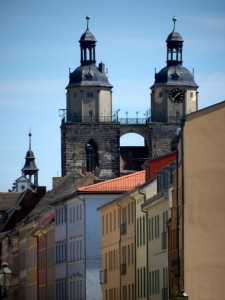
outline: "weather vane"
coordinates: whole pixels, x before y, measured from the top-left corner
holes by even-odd
[[[86,16],[87,24],[87,31],[89,28],[89,24],[90,16]]]
[[[177,20],[176,16],[174,16],[172,20],[173,20],[174,24],[174,26],[173,30],[175,30],[175,24]]]

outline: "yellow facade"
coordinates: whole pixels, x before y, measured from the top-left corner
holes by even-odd
[[[153,196],[156,192],[156,179],[151,182],[129,193],[124,195],[108,204],[100,208],[102,220],[102,252],[103,266],[101,279],[103,295],[103,300],[126,300],[147,299],[147,269],[146,265],[147,261],[147,234],[146,213],[142,210],[141,206],[148,198]]]
[[[119,300],[119,292],[120,278],[119,274],[120,268],[119,249],[120,231],[120,210],[118,205],[116,201],[112,201],[109,205],[105,206],[101,209],[102,227],[102,250],[101,248],[102,256],[102,264],[103,268],[101,271],[101,283],[103,295],[103,299],[108,300],[110,299]]]

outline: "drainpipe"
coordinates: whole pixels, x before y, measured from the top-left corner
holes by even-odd
[[[179,178],[178,170],[179,164],[179,157],[178,144],[177,142],[176,157],[176,231],[177,249],[177,282],[178,292],[180,295],[180,253],[179,232],[179,200],[178,202],[179,196],[179,188],[178,184]]]
[[[120,213],[118,217],[120,217],[120,219],[119,226],[120,224],[119,231],[119,255],[118,259],[119,257],[119,279],[120,277],[119,286],[119,292],[120,296],[119,299],[122,299],[122,289],[121,285],[122,281],[121,274],[121,207],[118,202],[118,201],[116,202],[118,207],[119,207],[119,211]]]
[[[131,196],[130,196],[134,203],[134,257],[135,273],[134,271],[135,275],[135,279],[134,284],[135,289],[134,291],[135,295],[135,299],[137,299],[136,290],[136,281],[137,283],[136,276],[137,278],[136,273],[137,266],[136,259],[136,251],[137,253],[136,249],[137,245],[136,240],[136,199]]]
[[[38,236],[37,236],[32,233],[31,234],[32,236],[37,239],[37,299],[39,299],[39,240]]]
[[[145,212],[146,218],[146,223],[145,221],[146,225],[146,262],[147,266],[146,271],[146,283],[147,291],[146,289],[147,295],[147,300],[149,299],[149,287],[148,282],[149,266],[149,253],[148,236],[148,211],[147,211],[142,208],[141,209],[144,214]],[[146,194],[140,191],[142,190],[138,189],[138,192],[144,196],[144,202],[146,202]]]
[[[67,212],[67,205],[62,202],[61,202],[63,207],[65,208],[65,214],[66,230],[66,262],[65,260],[66,266],[66,299],[68,299],[68,291],[69,287],[68,280],[68,227]]]
[[[83,202],[83,208],[84,206],[83,212],[84,220],[83,225],[83,229],[84,245],[84,251],[83,249],[84,253],[84,288],[85,286],[84,293],[84,300],[86,300],[86,205],[85,198],[80,198],[77,194],[77,197],[79,200]]]
[[[184,252],[184,183],[185,185],[184,178],[184,135],[185,117],[182,119],[181,120],[181,155],[181,159],[182,175],[181,173],[182,179],[181,177],[182,183],[182,187],[181,191],[182,195],[181,194],[182,203],[182,207],[181,205],[182,211],[182,253],[183,255],[182,260],[183,266],[182,270],[183,286],[183,290],[184,288]]]
[[[48,271],[47,262],[47,244],[48,246],[47,241],[47,234],[43,232],[43,226],[41,229],[41,233],[45,238],[45,243],[46,251],[45,255],[46,259],[45,264],[45,272],[46,280],[45,278],[46,290],[46,300],[48,299],[48,294],[47,290],[48,288],[48,278],[47,269]]]

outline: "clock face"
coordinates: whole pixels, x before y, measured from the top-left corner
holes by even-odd
[[[169,93],[169,98],[172,103],[182,103],[184,99],[184,92],[181,90],[177,88],[172,89]]]

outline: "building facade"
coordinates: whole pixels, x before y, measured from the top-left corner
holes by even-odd
[[[186,117],[186,121],[183,130],[183,154],[182,158],[183,166],[183,191],[181,200],[183,208],[182,214],[183,224],[183,241],[183,252],[184,284],[183,288],[191,300],[203,299],[207,300],[212,299],[224,299],[224,283],[223,279],[225,276],[224,252],[225,240],[222,233],[225,225],[224,213],[225,207],[224,199],[225,189],[224,183],[225,165],[225,160],[224,156],[225,146],[224,134],[225,126],[224,120],[225,114],[225,101],[201,110]]]

